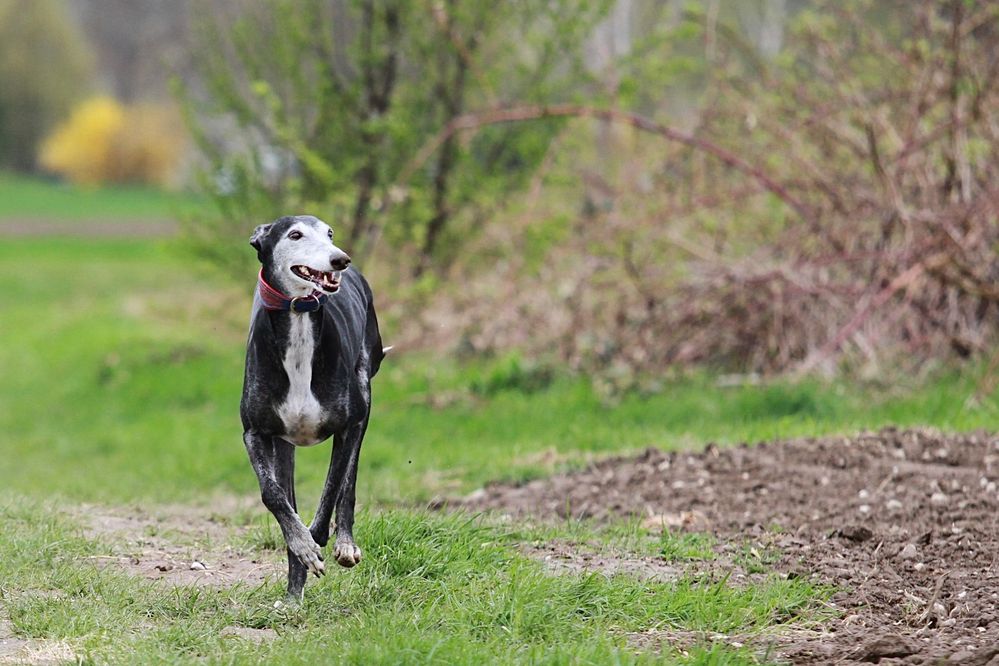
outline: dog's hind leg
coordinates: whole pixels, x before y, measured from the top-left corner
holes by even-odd
[[[354,542],[352,532],[354,518],[356,477],[360,450],[368,421],[367,414],[361,422],[335,435],[331,464],[318,509],[310,530],[317,543],[325,545],[329,540],[330,524],[334,510],[336,514],[335,542],[333,550],[335,559],[342,567],[353,567],[362,560],[362,551]]]
[[[354,521],[356,476],[361,446],[367,425],[367,416],[363,421],[354,428],[348,429],[345,435],[342,456],[345,460],[344,468],[337,482],[338,489],[335,504],[336,537],[333,549],[334,557],[341,566],[352,567],[361,561],[362,551],[354,542],[352,533]]]
[[[293,511],[297,512],[297,504],[295,496],[295,480],[294,476],[295,464],[295,446],[278,439],[275,444],[276,452],[276,474],[279,484],[284,490]],[[288,547],[288,599],[294,601],[301,601],[308,572],[306,565]]]
[[[339,452],[342,446],[342,437],[338,434],[334,434],[331,450],[331,459],[327,475],[316,512],[309,528],[311,534],[316,543],[323,547],[327,545],[330,534],[330,524],[332,519],[335,497],[335,479],[338,473],[337,464],[340,459]]]
[[[293,493],[286,484],[289,476],[287,461],[294,454],[292,445],[278,438],[248,432],[244,432],[244,442],[253,468],[258,478],[263,503],[274,516],[281,529],[290,553],[309,571],[320,577],[325,571],[320,549],[307,528],[301,520],[289,498]],[[293,569],[290,562],[289,571],[289,595],[293,592],[292,587]],[[293,477],[293,464],[289,474]]]

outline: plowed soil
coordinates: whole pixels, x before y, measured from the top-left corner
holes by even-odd
[[[807,577],[840,590],[831,598],[838,613],[817,631],[791,632],[777,640],[777,658],[794,663],[955,663],[999,665],[999,436],[983,433],[954,435],[928,430],[887,430],[850,437],[807,439],[725,448],[710,446],[701,453],[669,453],[650,448],[637,457],[608,459],[583,470],[517,486],[492,485],[467,500],[468,508],[493,510],[519,518],[547,519],[586,518],[600,520],[639,515],[648,523],[660,521],[673,528],[712,533],[722,546],[765,536],[780,554],[772,566],[785,575]],[[665,632],[658,640],[675,645],[675,637]],[[657,637],[642,635],[645,643]]]

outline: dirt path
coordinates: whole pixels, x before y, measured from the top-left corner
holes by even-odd
[[[5,618],[0,617],[0,665],[15,664],[30,664],[34,666],[45,666],[70,663],[76,663],[77,659],[72,649],[67,643],[60,641],[48,641],[18,638],[14,634],[13,630]]]
[[[115,238],[161,238],[170,237],[176,234],[178,226],[175,221],[164,219],[160,220],[112,221],[93,219],[67,220],[62,219],[6,218],[0,220],[0,237],[31,237],[54,236]]]
[[[806,439],[726,449],[711,447],[701,454],[665,453],[651,448],[638,457],[606,460],[578,473],[561,475],[520,486],[493,485],[467,499],[467,508],[495,510],[519,518],[608,518],[635,515],[645,516],[646,525],[709,532],[729,544],[753,539],[779,550],[777,569],[788,575],[806,576],[841,589],[832,599],[841,616],[824,630],[788,635],[779,641],[778,655],[795,663],[936,663],[999,664],[999,437],[985,434],[946,435],[930,430],[886,430],[850,438]],[[676,643],[690,638],[664,632],[642,635],[638,642]]]
[[[255,522],[248,526],[244,519],[259,500],[251,498],[220,498],[211,509],[182,505],[157,505],[145,508],[111,507],[96,505],[83,505],[72,508],[72,517],[81,527],[85,536],[108,545],[111,554],[87,558],[97,566],[114,568],[126,574],[151,580],[163,585],[192,586],[231,586],[237,584],[256,586],[266,581],[284,579],[285,571],[284,548],[278,548],[274,536]],[[0,664],[25,664],[40,665],[74,663],[82,659],[70,642],[19,637],[15,633],[4,608],[0,603]],[[272,629],[233,626],[223,629],[222,635],[256,643],[273,640],[278,634]],[[238,517],[235,522],[213,518],[212,514]]]
[[[284,549],[260,548],[262,537],[256,536],[254,530],[259,528],[235,526],[225,521],[211,519],[204,509],[180,505],[163,505],[144,510],[85,505],[77,509],[76,513],[86,536],[111,545],[112,555],[96,557],[98,566],[113,566],[129,574],[174,585],[196,585],[229,586],[238,583],[254,585],[284,576]],[[224,513],[229,514],[245,509],[250,500],[227,499]]]

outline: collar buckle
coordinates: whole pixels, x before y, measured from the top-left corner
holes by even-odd
[[[308,295],[310,296],[302,297],[296,296],[291,299],[289,305],[289,310],[296,313],[305,313],[314,311],[318,308],[319,300],[313,295]],[[300,303],[307,304],[300,309],[298,305]]]

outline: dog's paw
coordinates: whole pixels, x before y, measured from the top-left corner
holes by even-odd
[[[337,539],[334,545],[334,557],[338,564],[346,568],[351,568],[360,562],[362,558],[362,550],[348,537]]]
[[[312,573],[317,577],[322,576],[325,572],[325,567],[322,556],[320,547],[314,540],[308,531],[303,530],[303,535],[288,539],[288,546],[291,551],[307,568]]]

